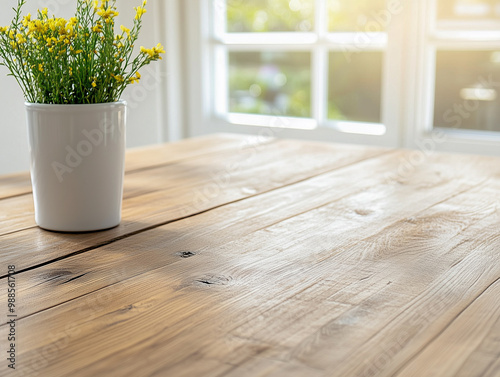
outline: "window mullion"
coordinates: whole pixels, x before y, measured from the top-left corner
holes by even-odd
[[[328,97],[328,87],[329,83],[328,76],[328,50],[325,44],[328,31],[328,7],[327,0],[315,0],[315,30],[318,37],[318,43],[314,48],[311,57],[311,72],[312,76],[311,81],[311,102],[312,116],[316,121],[318,126],[324,125],[327,117]]]
[[[387,136],[376,127],[384,125],[349,121],[341,122],[334,128],[329,126],[328,112],[329,88],[329,66],[330,52],[335,51],[340,52],[385,51],[387,47],[387,34],[382,32],[363,33],[369,37],[369,43],[359,41],[361,31],[329,33],[328,0],[315,0],[314,30],[307,32],[283,32],[227,33],[226,0],[211,0],[211,12],[212,31],[205,41],[205,45],[210,52],[211,74],[210,96],[203,95],[204,102],[208,101],[212,118],[208,120],[210,127],[229,127],[234,126],[235,130],[248,125],[274,127],[273,115],[260,115],[229,112],[229,59],[231,52],[246,51],[250,52],[271,51],[306,51],[310,53],[311,119],[303,118],[288,118],[286,128],[308,130],[318,135],[328,134],[338,141],[351,142],[362,137],[365,143],[373,136],[386,140]],[[316,125],[325,126],[313,131]],[[364,136],[351,136],[353,132]]]
[[[327,0],[315,0],[315,31],[318,36],[318,40],[322,40],[326,35],[328,31],[328,13]]]
[[[328,98],[328,87],[329,83],[328,74],[328,52],[326,48],[318,46],[313,50],[311,60],[311,72],[312,76],[311,81],[312,86],[311,99],[312,116],[320,126],[325,124],[327,116]]]
[[[213,25],[213,31],[214,37],[218,39],[223,37],[227,31],[227,16],[226,18],[227,10],[227,5],[225,0],[210,0],[212,3]]]

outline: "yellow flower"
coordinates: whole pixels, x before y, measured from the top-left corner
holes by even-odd
[[[122,31],[122,32],[128,34],[126,35],[130,37],[130,29],[126,27],[123,25],[121,25],[120,28]]]
[[[2,34],[6,33],[9,29],[9,27],[0,27],[0,34]]]
[[[151,60],[160,60],[163,58],[159,55],[162,53],[166,53],[163,47],[159,42],[156,46],[150,49],[144,48],[146,47],[141,46],[140,50],[144,55],[148,55]]]
[[[35,31],[36,30],[35,25],[35,23],[33,22],[29,22],[27,29],[28,28],[27,34],[29,35]]]
[[[24,35],[18,33],[16,36],[18,43],[19,44],[27,43],[25,42],[27,41],[26,38],[24,36]]]
[[[115,75],[111,74],[111,75],[116,81],[120,83],[124,81],[123,76],[119,75]]]
[[[30,34],[34,32],[44,33],[47,29],[48,28],[48,24],[39,20],[35,20],[31,22],[29,22],[28,27],[28,34]]]
[[[59,18],[55,20],[56,24],[58,28],[63,29],[66,27],[67,21],[63,18]]]
[[[136,72],[135,77],[133,76],[129,78],[129,83],[134,84],[134,83],[138,83],[141,78],[141,76],[139,72]]]
[[[97,13],[98,15],[104,19],[106,23],[109,23],[111,19],[119,15],[120,14],[113,9],[114,8],[109,7],[106,9],[103,4],[99,9]]]
[[[98,22],[97,21],[96,27],[95,25],[92,29],[93,32],[97,33],[101,33],[103,29],[102,28],[102,24]]]
[[[93,81],[91,85],[93,85],[91,86],[95,88],[97,85],[95,81]]]
[[[57,25],[55,20],[54,19],[50,19],[46,24],[47,28],[54,32],[55,30],[56,32]]]
[[[159,54],[161,53],[165,53],[164,47],[160,44],[162,43],[158,43],[156,47],[153,48],[154,51]]]
[[[42,72],[44,71],[43,66],[44,65],[40,64],[38,65],[38,69],[41,73]]]
[[[31,20],[31,15],[29,12],[28,15],[24,17],[23,21],[22,23],[24,27],[27,27],[29,23]]]
[[[154,55],[153,51],[151,50],[153,49],[147,49],[143,46],[141,46],[140,49],[141,53],[146,54],[148,54],[150,57]]]
[[[133,8],[136,10],[136,14],[135,18],[136,20],[140,20],[143,14],[147,12],[147,11],[144,7],[144,2],[142,7],[140,6],[136,8]]]

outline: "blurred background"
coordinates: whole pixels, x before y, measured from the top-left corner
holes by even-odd
[[[390,12],[386,0],[361,0],[353,1],[331,0],[319,2],[312,0],[227,0],[227,33],[312,32],[316,29],[315,6],[326,6],[327,32],[345,37],[348,33],[361,33],[359,46],[351,46],[352,54],[345,54],[348,49],[328,52],[327,91],[327,119],[380,123],[382,110],[383,70],[387,40],[380,46],[381,33],[386,35],[393,17],[399,17],[405,2],[393,1],[396,11]],[[434,23],[433,27],[447,32],[448,41],[435,51],[435,86],[433,127],[456,128],[460,122],[460,129],[471,130],[500,131],[498,84],[500,83],[500,49],[481,49],[481,30],[485,39],[490,39],[493,45],[498,43],[498,30],[500,18],[500,0],[438,0],[430,3],[436,9],[431,9],[426,21]],[[308,52],[230,52],[229,57],[229,112],[264,114],[280,114],[299,117],[312,117],[311,106],[312,54]],[[370,38],[374,43],[370,47]]]
[[[494,0],[167,0],[150,3],[140,43],[149,46],[161,41],[167,48],[167,58],[159,65],[146,70],[142,82],[129,88],[123,97],[129,102],[128,147],[136,147],[215,132],[234,132],[276,137],[283,137],[441,151],[500,155],[500,1]],[[22,96],[13,79],[5,77],[6,70],[0,66],[0,101],[4,114],[0,126],[0,175],[29,169]],[[74,12],[74,0],[38,0],[29,3],[28,12],[45,6],[66,16]],[[122,12],[119,22],[130,23],[137,0],[123,0],[118,5]],[[0,25],[8,25],[16,0],[4,0],[0,6]]]

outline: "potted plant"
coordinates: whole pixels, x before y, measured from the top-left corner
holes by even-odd
[[[132,28],[122,26],[117,30],[114,19],[118,14],[114,1],[77,0],[76,16],[68,20],[48,15],[47,9],[40,10],[35,18],[30,15],[22,16],[22,8],[27,0],[18,0],[14,18],[10,26],[0,28],[0,64],[5,66],[24,91],[31,158],[31,174],[35,207],[35,220],[40,227],[48,230],[72,232],[96,231],[113,227],[120,223],[123,186],[125,143],[126,103],[120,99],[125,88],[141,79],[140,68],[159,59],[165,51],[160,44],[150,49],[142,47],[134,56],[134,45],[140,32],[143,15],[146,11],[146,0],[136,8]]]

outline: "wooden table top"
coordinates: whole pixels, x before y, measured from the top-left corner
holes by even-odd
[[[0,376],[235,376],[385,376],[414,377],[437,376],[491,377],[500,375],[500,159],[250,137],[223,134],[131,151],[127,155],[123,216],[121,226],[107,231],[83,234],[64,234],[45,231],[35,226],[28,174],[0,177],[1,320],[0,333]],[[16,370],[8,369],[8,337],[10,328],[7,306],[8,266],[15,266]]]

